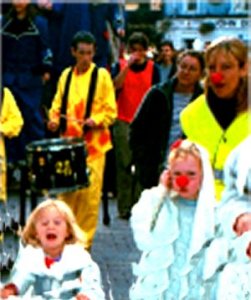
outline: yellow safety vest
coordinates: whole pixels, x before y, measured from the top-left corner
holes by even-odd
[[[185,134],[190,140],[199,144],[208,150],[215,177],[216,196],[219,201],[221,198],[221,194],[224,188],[223,177],[223,171],[225,162],[227,157],[232,150],[251,133],[251,128],[249,124],[248,112],[243,112],[238,115],[226,130],[222,129],[212,113],[206,101],[205,95],[201,95],[181,112],[180,119],[182,129]]]

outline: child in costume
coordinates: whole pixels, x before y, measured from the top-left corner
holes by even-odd
[[[82,239],[83,233],[77,224],[74,216],[70,208],[63,201],[48,199],[39,204],[29,217],[22,233],[22,241],[25,246],[20,250],[18,258],[13,268],[10,280],[0,291],[0,299],[6,299],[12,295],[18,295],[23,296],[31,288],[31,299],[53,299],[68,300],[72,299],[83,300],[100,300],[105,299],[101,286],[99,267],[93,261],[89,253],[84,248],[85,244]]]
[[[216,202],[214,194],[214,184],[212,171],[207,153],[203,148],[187,140],[179,140],[172,145],[168,160],[168,169],[161,174],[159,186],[144,190],[138,202],[132,209],[131,226],[137,247],[143,252],[139,263],[133,266],[133,273],[137,278],[130,290],[130,300],[140,299],[153,300],[204,299],[204,294],[200,264],[196,257],[203,250],[206,241],[214,237],[214,210]]]
[[[221,202],[217,208],[216,232],[216,236],[208,248],[208,255],[205,266],[204,279],[214,285],[214,289],[213,300],[222,300],[235,299],[242,300],[251,299],[251,202],[251,158],[250,154],[251,144],[251,136],[248,136],[245,140],[238,145],[231,153],[227,159],[224,171],[225,188]]]
[[[17,136],[21,130],[23,125],[23,121],[22,116],[18,107],[16,103],[13,95],[8,88],[4,88],[1,90],[0,113],[0,202],[3,201],[5,202],[7,199],[6,184],[7,186],[6,179],[6,163],[5,148],[4,139],[5,137],[10,138]]]

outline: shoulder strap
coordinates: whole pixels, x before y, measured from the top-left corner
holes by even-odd
[[[71,68],[67,76],[65,88],[64,93],[62,99],[61,111],[60,116],[60,132],[64,132],[66,129],[66,118],[65,118],[67,107],[67,102],[69,90],[71,78],[72,78],[73,68]]]
[[[1,114],[3,106],[4,98],[4,89],[2,86],[1,91],[1,95],[0,108],[0,114]]]
[[[65,88],[62,100],[61,110],[60,125],[60,132],[64,132],[66,129],[66,119],[65,117],[67,108],[67,104],[69,89],[72,76],[73,68],[69,71],[69,72],[67,76]],[[86,111],[84,117],[84,119],[86,119],[90,116],[92,103],[93,101],[95,91],[96,87],[98,71],[98,68],[95,66],[92,72],[91,77],[88,94],[87,101]]]
[[[92,103],[93,102],[94,94],[96,89],[97,77],[98,73],[98,69],[95,65],[95,67],[92,72],[91,77],[91,79],[89,89],[87,101],[86,111],[84,117],[84,119],[86,119],[90,116]]]

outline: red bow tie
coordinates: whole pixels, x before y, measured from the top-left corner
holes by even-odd
[[[61,257],[53,258],[51,258],[47,256],[45,258],[45,264],[47,268],[51,268],[49,267],[55,262],[59,261]]]

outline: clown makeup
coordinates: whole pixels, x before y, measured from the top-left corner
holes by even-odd
[[[169,164],[172,189],[178,193],[180,197],[190,200],[194,200],[197,198],[200,188],[202,180],[202,170],[200,158],[198,155],[194,155],[192,151],[188,149],[184,149],[180,148],[181,149],[175,149],[175,154],[173,157],[171,154],[171,159],[169,160]]]
[[[246,66],[240,66],[239,62],[233,54],[224,50],[220,49],[221,50],[214,50],[211,55],[208,59],[208,64],[209,82],[212,89],[216,95],[220,98],[225,99],[229,99],[234,96],[242,78],[243,78],[247,75],[247,71]]]

